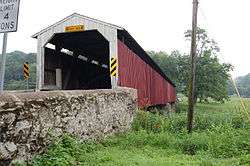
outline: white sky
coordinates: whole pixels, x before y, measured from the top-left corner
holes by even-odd
[[[9,34],[7,52],[18,50],[26,52],[36,52],[36,40],[31,38],[31,35],[52,24],[75,12],[111,23],[122,26],[128,30],[131,34],[145,50],[164,51],[169,53],[173,50],[177,49],[183,52],[189,52],[189,45],[184,39],[184,31],[191,28],[191,18],[192,0],[122,0],[87,0],[89,1],[81,0],[21,0],[18,32]],[[222,62],[231,62],[235,67],[233,74],[234,77],[250,73],[249,56],[250,23],[249,19],[250,15],[250,0],[200,0],[199,21],[199,26],[208,30],[209,35],[217,41],[221,49],[220,58]]]

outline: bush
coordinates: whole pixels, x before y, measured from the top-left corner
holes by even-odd
[[[169,147],[178,147],[179,151],[185,154],[191,155],[195,155],[198,153],[206,153],[206,154],[216,158],[226,158],[236,156],[245,155],[250,153],[250,142],[246,140],[250,137],[250,133],[245,130],[250,124],[244,120],[240,114],[231,113],[231,114],[226,113],[214,114],[196,115],[195,118],[194,132],[191,134],[187,134],[186,127],[186,114],[177,114],[171,117],[166,118],[158,114],[154,114],[142,111],[138,111],[138,113],[133,125],[133,131],[145,131],[136,136],[136,140],[141,139],[141,140],[132,146],[147,144],[164,148]],[[157,135],[150,133],[158,133]],[[128,139],[132,142],[136,141]],[[144,138],[143,140],[140,138]]]
[[[101,144],[97,144],[91,141],[83,142],[72,136],[67,134],[66,134],[61,137],[57,139],[54,139],[53,143],[48,147],[48,149],[45,154],[36,156],[33,160],[33,166],[54,165],[66,166],[71,165],[78,165],[79,162],[83,163],[89,160],[88,156],[85,154],[91,153],[98,149],[102,148]]]
[[[220,158],[225,158],[232,157],[249,154],[250,152],[250,144],[249,140],[250,136],[250,133],[245,130],[236,130],[230,126],[219,126],[221,127],[216,127],[213,131],[209,133],[208,151],[213,157]]]
[[[187,106],[185,104],[181,103],[176,103],[176,113],[180,113],[188,111],[187,110]]]
[[[165,129],[167,125],[167,119],[159,114],[153,114],[149,112],[145,112],[140,110],[140,111],[137,112],[137,115],[133,123],[132,128],[135,131],[145,130],[149,132],[159,133],[160,132],[164,131],[164,127]]]
[[[190,134],[192,135],[188,134],[184,135],[180,140],[178,145],[181,150],[184,154],[193,155],[197,155],[195,154],[200,153],[208,150],[208,143],[209,137],[205,134],[195,133]]]

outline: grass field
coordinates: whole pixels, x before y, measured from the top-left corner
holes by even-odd
[[[154,165],[158,166],[190,165],[208,166],[219,165],[229,166],[244,165],[250,165],[250,125],[247,114],[242,111],[238,99],[234,98],[224,104],[215,103],[205,104],[197,104],[196,109],[194,131],[191,135],[186,132],[186,104],[181,104],[179,108],[181,112],[177,114],[172,114],[167,118],[160,115],[138,111],[137,116],[133,124],[133,128],[130,132],[115,136],[103,140],[95,141],[90,141],[84,142],[70,136],[66,135],[59,139],[54,140],[53,144],[49,147],[46,153],[35,157],[32,164],[37,166],[44,165],[90,165],[97,166],[95,165],[141,166]],[[250,110],[250,99],[244,99],[247,109]]]

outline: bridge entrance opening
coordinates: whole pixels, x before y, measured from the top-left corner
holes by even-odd
[[[59,33],[54,35],[45,47],[44,76],[44,81],[45,87],[51,89],[56,88],[64,90],[89,89],[111,89],[111,82],[109,68],[109,43],[103,36],[103,35],[96,30],[88,30],[90,31],[79,32],[75,32]]]

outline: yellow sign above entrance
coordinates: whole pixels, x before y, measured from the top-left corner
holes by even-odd
[[[85,29],[84,25],[75,25],[73,26],[69,26],[65,27],[65,32],[75,32],[84,31]]]

